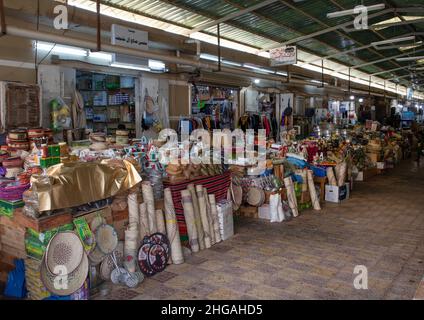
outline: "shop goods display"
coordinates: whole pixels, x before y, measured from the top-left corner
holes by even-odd
[[[233,236],[234,232],[234,215],[265,219],[273,223],[284,223],[307,209],[321,210],[324,201],[339,203],[349,198],[353,181],[365,180],[397,164],[410,147],[408,134],[388,127],[355,125],[344,128],[340,125],[328,124],[308,137],[293,130],[281,133],[282,140],[277,140],[278,128],[274,128],[275,113],[269,112],[268,99],[261,99],[260,104],[263,111],[246,113],[240,118],[239,125],[242,130],[264,128],[267,133],[265,167],[260,167],[244,159],[230,159],[230,164],[183,164],[179,161],[165,165],[159,161],[160,156],[171,157],[160,150],[167,139],[136,138],[132,128],[97,130],[91,119],[87,135],[88,139],[64,142],[53,140],[53,131],[34,126],[26,127],[18,126],[7,132],[5,144],[0,151],[0,253],[7,255],[9,265],[12,257],[25,259],[25,278],[29,299],[86,299],[89,295],[87,290],[102,289],[104,284],[125,286],[131,288],[143,285],[143,280],[165,270],[168,264],[184,264],[184,251],[190,250],[195,254]],[[120,89],[116,78],[104,78],[89,81],[91,90],[96,87],[107,92],[91,95],[88,107],[86,94],[80,93],[70,109],[58,99],[54,104],[55,130],[67,126],[68,118],[84,120],[81,111],[88,113],[88,108],[103,103],[124,103],[113,110],[104,109],[106,120],[129,117],[132,95],[121,92],[108,92],[108,87]],[[208,129],[228,126],[227,115],[211,113],[203,116],[201,112],[191,117],[181,117],[180,125],[192,130],[203,127]],[[144,106],[148,115],[143,124],[144,128],[160,128],[160,121],[155,121],[161,100],[146,94]],[[219,109],[199,99],[194,106],[213,112]],[[287,130],[293,121],[299,124],[288,109],[283,120]],[[64,275],[71,279],[71,285],[65,290],[59,286]],[[199,152],[203,144],[193,140],[189,145]],[[259,143],[256,136],[251,142],[255,155]],[[0,266],[0,277],[4,278],[3,262]],[[93,120],[103,120],[99,111]],[[236,144],[233,152],[241,147]]]

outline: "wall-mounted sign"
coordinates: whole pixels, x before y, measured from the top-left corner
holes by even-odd
[[[283,47],[275,49],[271,49],[270,52],[271,66],[276,66],[287,65],[296,64],[297,62],[297,47],[295,46],[283,46]]]
[[[111,41],[112,45],[118,45],[130,48],[139,49],[148,49],[148,32],[138,30],[114,24],[112,24],[111,37]]]

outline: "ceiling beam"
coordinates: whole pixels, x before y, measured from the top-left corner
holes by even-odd
[[[370,76],[374,76],[383,74],[388,73],[395,71],[406,69],[410,68],[412,66],[405,66],[401,67],[388,70],[383,71],[376,73],[370,75]]]
[[[253,12],[251,13],[263,20],[267,21],[276,25],[279,25],[283,27],[291,32],[295,33],[302,34],[299,30],[296,30],[289,26],[285,24],[281,24],[281,23],[267,16],[262,15],[258,12]],[[339,49],[327,43],[317,39],[314,40],[325,46],[329,47],[335,51],[339,51]],[[240,5],[231,1],[232,0],[223,0],[227,3],[233,6],[240,8]],[[310,54],[319,55],[318,53],[314,52],[313,52],[309,49],[305,49],[305,48],[301,46],[299,47],[302,47],[302,50]],[[320,61],[323,59],[319,59],[316,61]],[[357,57],[352,56],[352,58],[356,58]],[[362,61],[362,60],[358,58],[357,59]],[[338,54],[334,55],[337,56]]]
[[[405,53],[377,60],[369,62],[363,64],[357,65],[350,67],[351,69],[356,69],[371,65],[375,65],[375,64],[398,58],[408,55],[417,53],[422,52],[424,51],[424,49],[419,49],[421,50],[418,50],[410,52],[410,51]],[[345,68],[341,69],[335,70],[338,71],[345,70]],[[349,67],[346,67],[347,70]]]
[[[202,31],[211,27],[227,21],[230,20],[234,19],[245,14],[256,10],[271,4],[279,0],[267,0],[257,4],[227,15],[223,17],[213,21],[205,23],[191,30],[190,34]]]
[[[420,18],[422,19],[408,20],[400,21],[396,22],[374,25],[369,28],[372,30],[377,30],[394,26],[407,25],[415,24],[418,23],[422,23],[424,22],[424,18]]]
[[[281,3],[290,8],[314,21],[324,27],[329,28],[330,26],[326,23],[312,15],[300,9],[294,5],[284,0],[280,0]],[[361,46],[366,46],[366,45],[346,34],[340,31],[335,30],[340,36],[344,37],[353,41]],[[365,48],[367,49],[371,52],[382,57],[384,57],[385,56],[378,51],[374,49],[369,48]],[[394,65],[400,66],[400,64],[390,61]]]
[[[349,21],[347,22],[323,29],[319,31],[311,33],[307,35],[289,40],[282,43],[281,44],[280,46],[276,47],[277,46],[266,48],[267,50],[272,49],[280,47],[282,45],[288,45],[296,43],[312,38],[316,37],[320,35],[332,32],[342,28],[347,27],[353,24],[353,21]],[[392,13],[396,10],[392,9],[386,9],[379,12],[369,15],[369,18],[373,18],[378,17],[385,14]]]
[[[386,81],[391,81],[397,79],[401,79],[406,78],[412,76],[412,74],[408,74],[408,75],[401,76],[390,78],[391,79],[386,79]],[[414,75],[422,75],[423,73],[424,72],[420,72],[418,73]]]
[[[353,20],[338,25],[323,29],[319,31],[309,34],[309,35],[296,38],[283,42],[280,46],[268,47],[267,50],[277,48],[283,45],[288,45],[292,44],[318,36],[324,34],[348,27],[352,25],[354,21]],[[410,13],[424,12],[424,8],[419,7],[419,8],[415,7],[395,8],[392,7],[375,13],[368,16],[369,19],[375,18],[387,14],[392,13],[396,14],[401,12]]]

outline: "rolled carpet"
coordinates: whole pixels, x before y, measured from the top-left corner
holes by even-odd
[[[163,213],[161,209],[157,209],[159,210],[156,210],[156,218],[157,222],[158,232],[166,235],[166,228]]]
[[[143,198],[146,204],[149,224],[149,230],[151,234],[158,232],[156,217],[154,202],[153,190],[151,185],[150,182],[146,181],[142,183],[142,190]]]
[[[204,196],[206,204],[208,220],[210,233],[211,241],[211,245],[214,245],[216,242],[212,216],[210,203],[209,201],[208,192],[206,188],[203,188],[204,192]]]
[[[205,199],[203,187],[201,185],[197,185],[196,187],[196,191],[198,199],[201,218],[204,234],[205,248],[210,248],[212,244],[211,243],[210,230],[208,218],[207,213],[206,201]]]
[[[173,264],[180,264],[184,263],[184,258],[181,243],[178,225],[176,217],[175,210],[173,203],[171,190],[168,188],[164,190],[164,203],[165,221],[168,238],[171,245],[171,258]]]
[[[140,214],[139,221],[139,229],[140,239],[143,240],[145,236],[147,236],[151,235],[151,233],[149,229],[149,224],[147,210],[147,206],[145,202],[139,205],[139,216]]]
[[[328,167],[326,170],[327,176],[329,183],[329,185],[333,186],[337,186],[338,185],[335,177],[334,172],[332,167]]]
[[[204,250],[205,248],[204,233],[201,218],[198,199],[196,193],[195,187],[194,184],[191,184],[187,185],[187,190],[189,190],[191,194],[192,198],[194,211],[195,221],[198,237],[200,250]]]
[[[288,201],[294,217],[296,217],[298,216],[298,212],[297,199],[295,193],[293,182],[291,178],[292,177],[288,177],[284,179],[284,184],[287,190],[287,195]]]
[[[187,234],[188,232],[190,246],[193,252],[199,252],[199,247],[197,231],[195,223],[194,211],[191,194],[189,190],[182,190],[181,195],[182,199],[181,200],[183,205],[185,221],[187,226]]]
[[[137,200],[137,194],[135,193],[130,193],[127,198],[129,215],[129,223],[130,225],[133,224],[139,225],[139,208]]]
[[[318,196],[317,196],[314,182],[313,177],[313,172],[312,170],[308,170],[307,173],[307,180],[309,188],[311,198],[314,210],[321,210],[320,202]]]
[[[214,194],[210,194],[209,196],[208,194],[211,210],[211,214],[214,232],[215,234],[215,239],[216,243],[217,243],[222,241],[220,233],[220,229],[218,215],[215,196]]]

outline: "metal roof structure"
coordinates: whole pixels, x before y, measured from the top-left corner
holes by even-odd
[[[415,72],[408,67],[412,64],[416,65],[417,61],[398,61],[399,58],[422,56],[424,52],[424,0],[242,0],[101,0],[103,12],[116,10],[127,13],[128,18],[135,15],[145,17],[149,26],[193,37],[200,34],[206,39],[210,36],[210,42],[214,42],[217,35],[217,25],[219,24],[221,38],[248,48],[253,52],[262,52],[286,44],[296,44],[302,53],[299,57],[301,61],[321,67],[320,59],[325,59],[326,66],[333,66],[333,70],[347,75],[349,70],[352,76],[364,79],[369,75],[376,75],[380,78],[391,82],[396,81],[406,86],[411,86],[413,81],[421,82],[423,75],[409,76]],[[353,15],[330,18],[326,17],[328,13],[352,9],[359,5],[370,6],[384,3],[384,8],[377,11],[369,11],[368,30],[352,30]],[[95,0],[69,0],[70,4],[95,7]],[[411,36],[415,39],[399,43],[395,41],[380,45],[373,44],[387,40]]]

